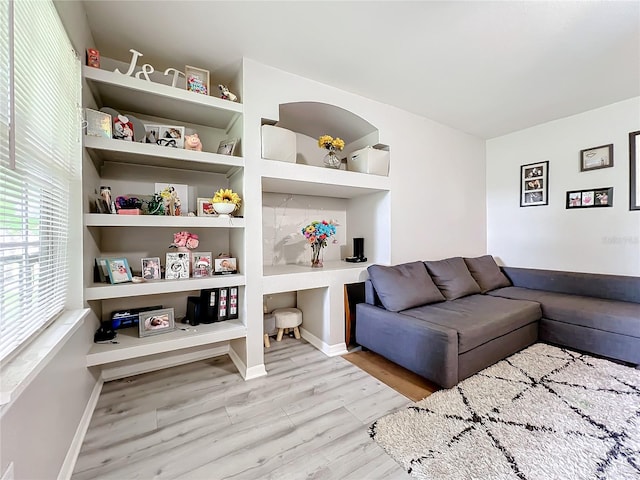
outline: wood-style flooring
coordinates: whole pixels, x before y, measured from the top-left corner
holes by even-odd
[[[329,358],[304,341],[286,338],[281,342],[274,342],[264,352],[268,376],[248,381],[243,381],[228,355],[107,383],[104,386],[74,470],[73,480],[98,479],[185,479],[200,480],[235,479],[406,479],[411,478],[368,436],[367,429],[374,420],[411,403],[408,399],[341,357]]]

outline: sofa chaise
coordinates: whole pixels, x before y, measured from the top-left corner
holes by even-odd
[[[414,262],[393,266],[372,265],[368,268],[369,278],[365,283],[365,302],[356,306],[356,342],[361,345],[445,388],[450,388],[462,380],[508,356],[540,340],[636,364],[640,363],[640,282],[638,278],[498,267],[490,255],[474,258],[456,257],[438,261]]]

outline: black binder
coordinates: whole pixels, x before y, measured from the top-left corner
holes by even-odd
[[[228,319],[238,319],[238,292],[239,288],[236,286],[229,288],[229,300],[228,315]]]
[[[218,301],[219,289],[215,288],[210,289],[202,289],[200,297],[200,323],[212,323],[218,321]]]

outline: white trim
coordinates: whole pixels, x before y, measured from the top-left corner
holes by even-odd
[[[319,350],[329,357],[337,356],[346,354],[348,351],[344,342],[332,345],[327,344],[317,337],[308,331],[301,327],[300,330],[301,337],[307,341]]]
[[[205,345],[195,347],[187,352],[181,351],[167,352],[154,355],[152,358],[139,358],[111,364],[106,364],[102,367],[101,376],[104,381],[109,381],[149,372],[157,370],[194,362],[227,354],[229,350],[229,343],[217,346]]]
[[[96,383],[84,411],[68,451],[57,478],[59,480],[70,480],[78,457],[95,408],[99,399],[104,382],[100,378]]]
[[[239,355],[235,351],[233,348],[230,348],[228,354],[234,364],[245,381],[268,375],[267,374],[264,364],[262,364],[248,368],[247,367]]]
[[[9,407],[56,355],[71,337],[80,327],[89,313],[90,309],[78,309],[65,312],[40,334],[14,358],[6,364],[0,366],[0,377],[2,381],[0,385],[0,417],[7,411]]]

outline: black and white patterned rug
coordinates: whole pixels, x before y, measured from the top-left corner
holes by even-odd
[[[414,477],[424,479],[558,480],[600,479],[615,480],[640,479],[640,371],[604,360],[543,344],[536,344],[465,380],[452,389],[439,391],[405,409],[381,418],[370,427],[370,435],[401,465]]]

